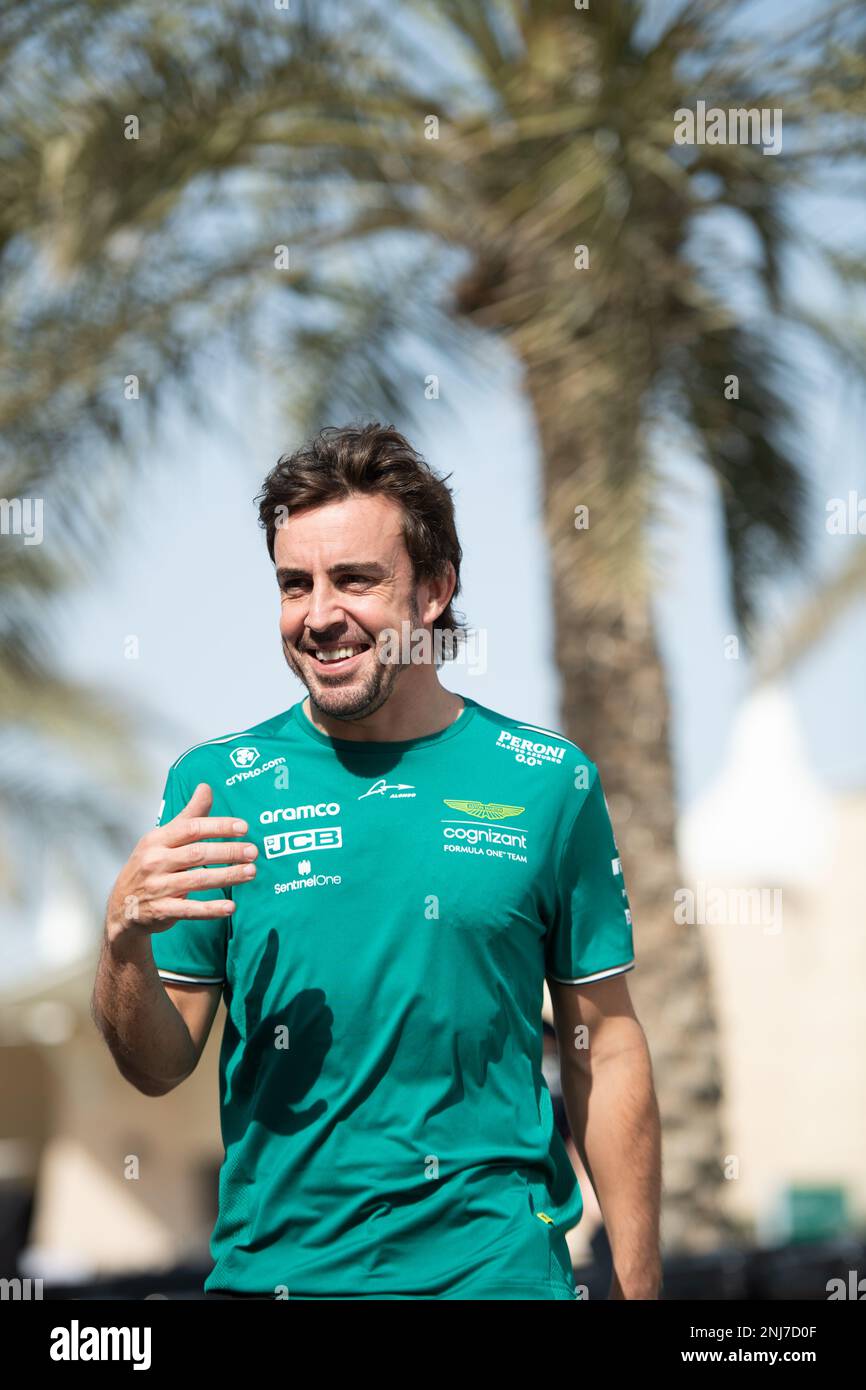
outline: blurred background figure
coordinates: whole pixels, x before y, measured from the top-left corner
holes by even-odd
[[[323,425],[380,418],[404,430],[454,488],[465,555],[463,607],[480,640],[442,675],[450,688],[573,738],[601,768],[634,913],[637,966],[628,983],[650,1044],[663,1123],[666,1295],[826,1297],[826,1279],[861,1262],[866,1208],[863,832],[866,827],[866,741],[862,735],[866,492],[859,446],[864,368],[864,11],[845,0],[822,12],[776,0],[615,0],[586,8],[560,0],[443,0],[392,7],[369,0],[267,7],[227,0],[180,14],[166,3],[19,4],[0,18],[3,75],[0,565],[0,892],[0,1275],[42,1277],[47,1291],[128,1275],[143,1289],[198,1291],[217,1199],[219,1025],[194,1075],[170,1096],[147,1100],[120,1078],[88,1015],[106,893],[134,841],[154,823],[165,768],[184,748],[288,707],[304,693],[284,671],[271,574],[251,499],[275,458]],[[586,1211],[569,1239],[581,1283],[604,1289],[602,1219],[573,1143]],[[556,1101],[555,1041],[549,1029],[544,1073]]]

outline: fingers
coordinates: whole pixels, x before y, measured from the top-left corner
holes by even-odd
[[[199,783],[181,811],[164,825],[151,831],[140,841],[134,857],[133,891],[126,896],[137,903],[137,918],[151,930],[163,931],[180,919],[217,919],[230,915],[235,905],[232,899],[222,895],[203,902],[188,898],[186,894],[219,890],[254,880],[256,873],[254,862],[259,853],[257,845],[238,839],[250,829],[247,822],[235,816],[208,816],[213,803],[213,790],[207,783]]]
[[[223,841],[214,842],[198,840],[188,844],[159,849],[150,866],[151,870],[168,870],[173,872],[209,864],[232,865],[249,863],[258,857],[258,846],[249,842],[236,843]]]
[[[250,881],[256,876],[256,866],[250,862],[231,867],[210,869],[200,868],[158,876],[153,879],[152,888],[154,895],[167,894],[180,895],[192,892],[202,891]]]
[[[159,900],[153,907],[159,906],[159,917],[148,924],[150,930],[166,930],[178,920],[199,919],[213,919],[224,918],[236,909],[233,900],[224,897],[202,901],[171,897]]]
[[[207,815],[213,800],[212,790],[208,784],[202,782],[196,788],[191,798],[177,815],[154,833],[162,843],[174,847],[191,843],[197,840],[215,837],[230,837],[245,834],[249,828],[247,822],[237,817],[227,816],[212,817]]]
[[[213,796],[212,790],[208,784],[200,783],[196,787],[186,806],[178,814],[177,819],[206,815],[212,804]]]

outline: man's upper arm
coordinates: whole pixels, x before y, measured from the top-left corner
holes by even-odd
[[[222,994],[222,985],[216,983],[194,984],[173,982],[163,978],[162,983],[172,1003],[180,1014],[187,1028],[195,1050],[196,1066],[206,1044]]]
[[[553,1018],[561,1064],[576,1065],[585,1072],[604,1059],[645,1041],[645,1035],[634,1010],[625,972],[584,984],[568,984],[547,976],[553,1012]]]

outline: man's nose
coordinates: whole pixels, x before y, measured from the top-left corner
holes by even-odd
[[[306,616],[306,626],[313,631],[324,631],[344,618],[344,613],[339,592],[331,582],[315,583],[310,593]]]

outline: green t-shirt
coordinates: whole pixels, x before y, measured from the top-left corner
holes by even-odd
[[[550,1094],[542,1073],[543,977],[584,983],[633,967],[632,919],[598,770],[579,748],[561,735],[523,724],[464,696],[464,710],[447,729],[409,741],[370,743],[328,738],[313,726],[299,703],[258,726],[191,748],[170,768],[159,824],[177,814],[200,781],[213,787],[213,815],[243,816],[260,851],[253,882],[191,897],[233,892],[237,907],[225,920],[184,920],[152,938],[154,958],[163,979],[222,982],[227,1013],[220,1058],[221,1127],[225,1153],[206,1289],[271,1293],[290,1298],[574,1298],[574,1284],[564,1232],[582,1216],[581,1192],[554,1120]]]

